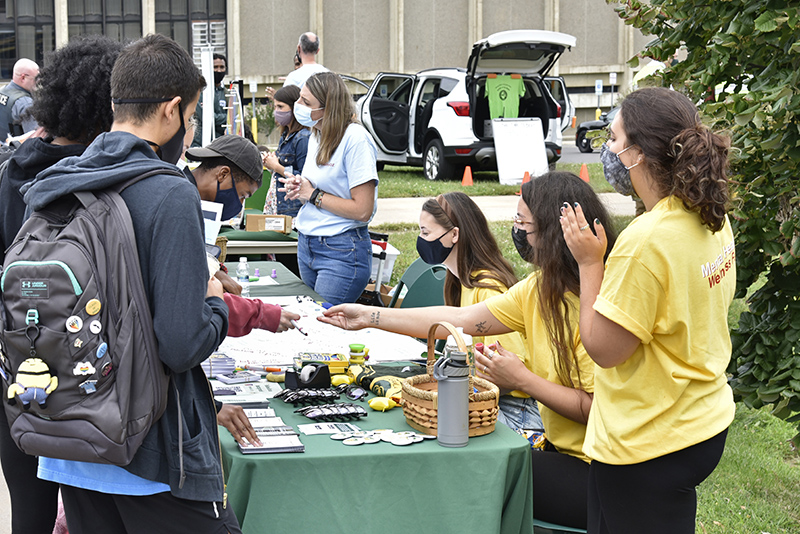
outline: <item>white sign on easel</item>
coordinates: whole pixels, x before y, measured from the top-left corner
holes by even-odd
[[[214,92],[213,49],[212,47],[203,47],[200,55],[201,63],[201,71],[207,83],[206,87],[203,91],[203,99],[204,105],[202,111],[202,122],[201,145],[204,147],[211,143],[215,136],[214,103]]]
[[[494,140],[500,184],[507,185],[517,185],[522,183],[526,170],[532,179],[549,171],[542,127],[540,118],[529,118],[497,119],[492,120]]]

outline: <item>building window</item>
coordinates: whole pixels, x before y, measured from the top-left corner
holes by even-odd
[[[30,58],[42,66],[45,54],[55,49],[54,0],[0,0],[0,76],[4,79],[11,79],[13,72],[13,66],[19,58]]]
[[[69,36],[101,34],[122,42],[138,39],[142,36],[142,25],[141,0],[68,0],[68,28]]]
[[[200,65],[200,50],[206,46],[213,46],[214,52],[226,55],[226,0],[155,0],[155,9],[156,31],[170,37],[191,52],[196,64]]]

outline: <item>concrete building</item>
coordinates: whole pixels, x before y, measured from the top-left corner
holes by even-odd
[[[229,57],[229,77],[243,80],[247,98],[251,82],[259,85],[255,96],[263,98],[266,84],[277,85],[292,68],[292,57],[300,34],[311,30],[322,38],[318,61],[331,70],[370,82],[379,71],[414,72],[431,67],[466,66],[472,43],[497,31],[528,28],[559,31],[577,36],[577,46],[561,58],[552,72],[564,77],[578,112],[578,122],[593,118],[597,106],[608,110],[620,88],[627,88],[634,74],[626,63],[650,39],[619,20],[612,6],[601,0],[8,0],[0,4],[0,77],[9,80],[14,61],[25,56],[42,63],[45,54],[77,34],[102,33],[123,41],[156,31],[170,36],[198,56],[200,47],[210,46]],[[596,81],[602,82],[603,94],[598,98],[595,93]],[[610,81],[614,75],[617,81],[613,95]]]

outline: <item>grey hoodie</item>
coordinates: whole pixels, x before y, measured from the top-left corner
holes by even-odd
[[[186,479],[181,488],[178,449],[178,406],[174,388],[170,386],[168,406],[159,423],[154,425],[127,470],[143,478],[168,484],[176,497],[202,501],[222,501],[223,489],[215,409],[209,384],[199,364],[211,354],[223,340],[227,331],[227,307],[221,298],[205,298],[208,280],[199,193],[184,177],[164,174],[151,177],[132,185],[121,193],[131,213],[145,288],[149,301],[161,359],[172,372],[173,382],[179,391],[183,430],[183,457]],[[123,132],[109,132],[99,136],[81,156],[66,158],[38,174],[36,180],[24,190],[24,198],[30,209],[36,210],[72,191],[104,189],[153,169],[176,169],[173,165],[160,161],[147,143],[134,135]]]

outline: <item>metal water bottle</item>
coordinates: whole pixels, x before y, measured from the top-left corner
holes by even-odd
[[[467,354],[459,350],[446,350],[445,355],[438,359],[434,365],[433,376],[438,382],[437,440],[440,445],[446,447],[462,447],[468,444],[469,421],[468,417],[469,403],[469,367],[467,363]]]

